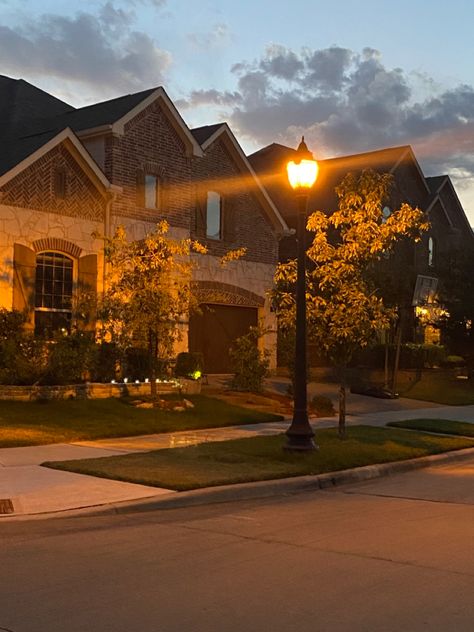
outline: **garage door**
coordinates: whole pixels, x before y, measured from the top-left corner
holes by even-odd
[[[204,369],[206,373],[230,373],[231,369],[229,357],[229,349],[237,338],[247,333],[250,327],[258,325],[258,312],[257,308],[201,304],[202,314],[195,314],[191,316],[189,326],[189,350],[193,352],[201,352],[204,357]]]

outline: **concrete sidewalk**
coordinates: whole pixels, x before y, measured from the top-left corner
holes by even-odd
[[[246,437],[280,434],[288,428],[289,420],[278,422],[133,437],[29,447],[0,449],[0,506],[6,512],[11,505],[13,513],[1,513],[0,519],[23,516],[36,516],[130,501],[176,495],[175,491],[103,479],[40,467],[42,462],[110,456],[127,453],[186,446],[209,441],[220,441]],[[453,407],[428,404],[424,407],[412,400],[390,400],[392,410],[368,412],[348,415],[347,425],[364,424],[382,426],[391,421],[415,418],[428,418],[450,419],[474,423],[474,406]],[[337,425],[336,417],[311,420],[315,429]],[[380,402],[364,403],[365,408],[379,408]],[[408,408],[406,402],[413,402],[413,408]]]

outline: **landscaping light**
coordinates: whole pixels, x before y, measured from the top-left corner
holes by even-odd
[[[195,380],[200,379],[202,375],[202,373],[200,370],[196,370],[190,374],[190,377]]]
[[[125,384],[128,383],[128,378],[126,377],[122,379],[124,380],[123,381]]]
[[[145,378],[145,383],[149,384],[147,383],[149,383],[149,378]]]

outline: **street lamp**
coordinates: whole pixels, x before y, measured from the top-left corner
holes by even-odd
[[[316,446],[313,440],[314,433],[309,423],[307,405],[306,330],[306,226],[308,195],[318,176],[318,165],[302,138],[301,142],[292,161],[287,164],[288,180],[297,197],[298,205],[297,230],[297,271],[296,294],[296,331],[294,377],[294,410],[292,422],[286,433],[288,439],[284,449],[302,451],[314,450]]]

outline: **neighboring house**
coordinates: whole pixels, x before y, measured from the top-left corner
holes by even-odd
[[[337,208],[337,196],[334,190],[347,173],[371,169],[381,173],[392,173],[394,180],[393,192],[383,211],[386,217],[404,201],[425,211],[430,222],[430,228],[419,243],[405,242],[398,245],[388,268],[387,282],[393,284],[393,291],[397,292],[403,287],[407,311],[405,338],[413,340],[421,338],[430,341],[439,340],[439,332],[428,326],[421,331],[415,327],[414,312],[411,305],[417,275],[437,277],[437,266],[459,250],[474,248],[474,234],[448,175],[426,179],[410,146],[402,146],[319,161],[319,177],[309,197],[309,212],[319,210],[330,213]],[[286,179],[285,166],[296,150],[277,144],[272,144],[247,157],[267,189],[269,194],[290,228],[296,228],[296,202]],[[296,248],[294,236],[280,240],[280,260],[286,260],[295,256]],[[308,232],[308,242],[312,238]]]
[[[105,266],[100,235],[111,235],[120,223],[132,239],[140,239],[162,219],[169,221],[172,236],[196,238],[208,246],[209,255],[199,255],[193,285],[202,307],[202,315],[192,316],[183,329],[184,336],[180,348],[203,352],[207,372],[229,372],[228,350],[233,340],[260,322],[268,331],[262,342],[275,359],[275,324],[268,297],[278,256],[278,241],[288,230],[285,222],[260,182],[226,123],[189,130],[162,87],[76,109],[24,81],[0,76],[0,306],[29,311],[28,327],[41,334],[78,326],[95,327],[93,313],[85,324],[76,318],[74,299],[80,288],[92,293],[104,290]],[[230,249],[246,247],[245,257],[222,268],[218,259]]]

